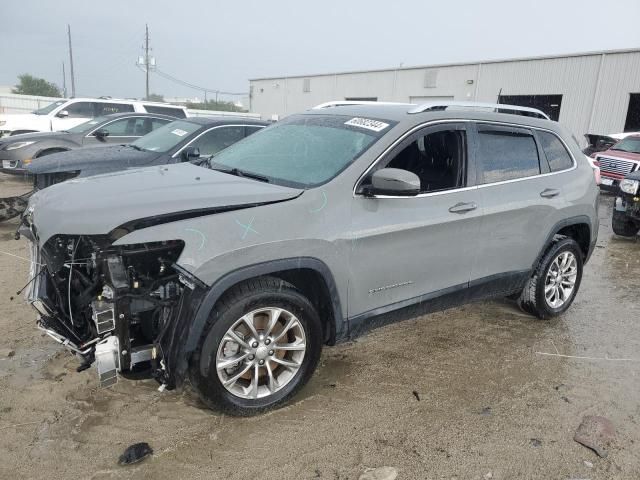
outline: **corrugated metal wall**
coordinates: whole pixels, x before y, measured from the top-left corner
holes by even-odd
[[[411,97],[464,100],[495,102],[501,89],[503,95],[562,94],[562,103],[559,121],[581,138],[584,133],[614,133],[623,131],[630,93],[640,93],[640,51],[585,54],[565,57],[528,59],[461,65],[409,68],[390,70],[256,80],[251,81],[251,110],[269,119],[273,114],[282,116],[301,111],[323,102],[354,97],[375,97],[380,101],[410,102]],[[309,80],[310,91],[304,92],[305,79]]]

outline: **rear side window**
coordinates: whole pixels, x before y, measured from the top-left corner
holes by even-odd
[[[564,170],[572,167],[573,163],[572,159],[565,147],[558,137],[551,133],[547,132],[539,131],[538,136],[539,140],[552,172]]]
[[[67,112],[69,118],[92,118],[97,116],[94,109],[94,102],[75,102],[68,105],[63,111]]]
[[[145,103],[144,108],[148,113],[163,114],[175,117],[176,118],[186,118],[184,110],[179,108],[175,108],[163,106],[151,105],[146,105]]]
[[[130,104],[108,103],[96,102],[95,105],[96,111],[94,116],[99,116],[117,113],[125,113],[134,111],[134,106]]]
[[[482,174],[481,183],[491,183],[528,177],[540,174],[540,169],[538,153],[534,137],[525,131],[506,129],[487,128],[479,127],[478,134],[477,156],[479,163],[482,167]]]

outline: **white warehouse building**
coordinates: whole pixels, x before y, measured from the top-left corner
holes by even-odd
[[[263,118],[280,118],[331,100],[367,100],[418,103],[449,100],[507,103],[538,108],[567,127],[580,139],[586,133],[608,134],[629,131],[640,131],[640,49],[628,49],[541,57],[397,68],[388,69],[251,79],[250,84],[250,111],[261,114]]]

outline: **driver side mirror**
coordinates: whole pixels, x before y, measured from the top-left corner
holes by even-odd
[[[66,110],[62,110],[56,114],[56,117],[61,118],[65,118],[69,116],[69,112]]]
[[[420,191],[421,184],[418,176],[412,172],[406,170],[394,168],[384,168],[373,173],[371,177],[371,183],[364,186],[363,193],[368,196],[378,195],[401,196],[416,196]]]
[[[98,129],[92,134],[99,140],[104,141],[105,138],[109,136],[109,132],[103,129]]]
[[[198,159],[200,156],[200,152],[198,147],[191,146],[187,146],[189,147],[184,148],[181,153],[182,160],[186,162],[192,161]]]

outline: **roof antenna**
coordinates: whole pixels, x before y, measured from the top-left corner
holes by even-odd
[[[498,93],[497,100],[496,104],[501,104],[500,97],[501,97],[502,87],[501,87]]]

